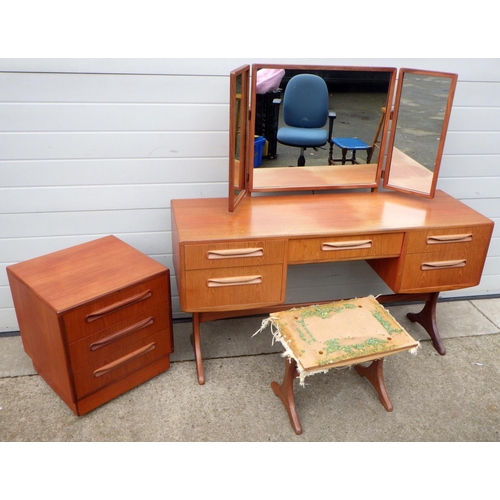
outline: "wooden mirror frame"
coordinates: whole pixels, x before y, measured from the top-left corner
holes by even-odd
[[[248,138],[247,128],[248,124],[248,113],[249,91],[250,69],[250,65],[244,65],[230,73],[229,138],[229,181],[228,208],[231,213],[247,194],[246,163],[248,152],[247,144]],[[238,136],[240,140],[238,145]]]
[[[383,183],[384,188],[428,198],[434,198],[447,132],[458,76],[457,74],[433,71],[402,68],[399,72],[397,90],[395,98],[390,137],[389,141],[386,166]],[[403,102],[405,77],[408,75],[419,75],[423,78],[443,78],[449,80],[450,84],[445,108],[442,114],[442,122],[440,131],[436,135],[435,140],[439,141],[437,146],[432,171],[408,155],[396,148],[396,142],[400,131],[398,127],[398,119],[405,102]]]

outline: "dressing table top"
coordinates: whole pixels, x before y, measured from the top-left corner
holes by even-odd
[[[211,198],[171,200],[179,242],[191,242],[213,240],[240,240],[244,238],[271,238],[305,236],[335,235],[425,229],[441,227],[462,227],[470,225],[493,225],[492,221],[439,189],[433,199],[416,197],[394,192],[359,192],[273,196],[255,196],[245,198],[234,212],[227,212],[227,198]]]

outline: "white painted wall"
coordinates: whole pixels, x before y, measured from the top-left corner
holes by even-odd
[[[500,81],[500,59],[323,59],[186,59],[0,59],[0,331],[14,331],[18,329],[5,270],[5,266],[113,233],[171,269],[174,317],[180,313],[171,253],[170,199],[179,198],[227,196],[229,71],[243,64],[255,62],[276,62],[409,67],[457,72],[459,80],[443,161],[439,187],[494,220],[497,224],[481,283],[478,287],[442,294],[449,297],[500,294]],[[365,262],[299,266],[289,269],[287,301],[318,300],[371,293],[389,293],[387,287]]]

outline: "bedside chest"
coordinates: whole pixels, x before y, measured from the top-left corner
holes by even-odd
[[[165,267],[113,236],[103,238],[7,267],[8,276],[24,349],[33,361],[34,368],[76,415],[82,415],[168,369],[170,365],[170,355],[173,351],[173,340],[169,268]]]

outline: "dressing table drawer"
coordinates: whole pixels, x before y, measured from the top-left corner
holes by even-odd
[[[220,268],[255,265],[284,263],[285,244],[285,240],[261,240],[259,241],[242,241],[235,243],[222,243],[191,245],[186,245],[185,250],[185,270]]]
[[[441,290],[450,290],[473,286],[477,285],[480,281],[484,262],[484,257],[482,252],[477,253],[471,250],[470,252],[440,252],[413,254],[407,255],[404,266],[404,272],[402,276],[400,292],[411,292]]]
[[[404,233],[388,233],[386,234],[368,234],[349,236],[341,236],[290,240],[289,245],[288,259],[289,263],[298,263],[351,260],[400,256]]]
[[[284,265],[280,264],[271,265],[188,271],[186,273],[186,311],[198,311],[223,308],[227,310],[240,308],[245,309],[268,304],[277,304],[283,302],[285,283]]]
[[[481,227],[470,227],[454,228],[438,229],[426,231],[414,231],[409,233],[407,251],[409,253],[422,253],[442,251],[450,252],[455,251],[469,252],[472,247],[480,250],[489,244],[492,230],[491,226],[483,226]]]

